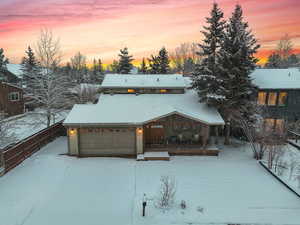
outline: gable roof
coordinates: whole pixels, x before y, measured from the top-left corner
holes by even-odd
[[[202,103],[199,103],[199,99],[197,94],[194,90],[189,90],[184,94],[173,94],[153,95],[149,94],[137,95],[126,94],[120,95],[110,95],[102,94],[99,99],[99,102],[95,105],[75,105],[65,120],[64,125],[70,126],[75,125],[103,125],[108,124],[141,125],[153,120],[174,114],[178,114],[207,124],[216,125],[223,125],[224,123],[223,119],[215,108],[209,107]]]
[[[21,69],[21,65],[19,64],[7,64],[6,66],[8,71],[16,76],[20,79],[22,78],[22,75],[23,73]]]
[[[112,74],[107,74],[104,79],[101,86],[103,88],[181,88],[185,88],[185,83],[184,79],[182,75],[174,74],[146,74],[134,75]]]
[[[253,80],[254,84],[255,84],[261,89],[300,89],[300,70],[296,68],[292,68],[288,69],[257,69],[250,75]]]

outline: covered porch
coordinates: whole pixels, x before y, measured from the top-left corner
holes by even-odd
[[[144,124],[143,128],[144,132],[143,138],[144,148],[144,152],[161,152],[165,151],[172,155],[218,155],[219,151],[215,144],[218,144],[219,134],[220,125],[213,125],[207,124],[201,121],[188,117],[184,115],[176,114],[172,114],[149,122]]]

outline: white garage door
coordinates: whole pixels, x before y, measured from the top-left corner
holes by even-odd
[[[89,156],[122,155],[132,155],[136,154],[135,145],[135,128],[121,128],[117,129],[101,128],[80,128],[80,155],[85,156]]]

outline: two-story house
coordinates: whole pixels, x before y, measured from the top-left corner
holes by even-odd
[[[24,113],[24,103],[23,92],[22,88],[19,87],[12,84],[7,83],[3,82],[0,81],[0,115],[1,117],[5,117],[12,116]]]
[[[300,120],[300,73],[299,69],[294,68],[292,69],[256,69],[251,75],[255,84],[257,85],[259,89],[257,97],[257,102],[262,108],[264,112],[265,122],[270,126],[275,128],[280,127],[286,122],[292,122]]]
[[[135,156],[155,152],[161,152],[169,154],[194,154],[217,155],[219,151],[214,145],[217,140],[218,132],[224,125],[224,121],[216,109],[199,102],[199,98],[196,92],[187,88],[188,85],[185,78],[181,75],[107,75],[100,87],[101,93],[97,104],[89,105],[75,105],[64,122],[68,130],[69,155],[82,156]]]

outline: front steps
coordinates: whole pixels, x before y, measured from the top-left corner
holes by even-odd
[[[137,161],[143,161],[154,160],[158,160],[169,161],[170,159],[169,153],[165,151],[160,151],[162,152],[154,151],[155,152],[148,151],[150,152],[146,152],[143,154],[138,154],[137,157]]]

